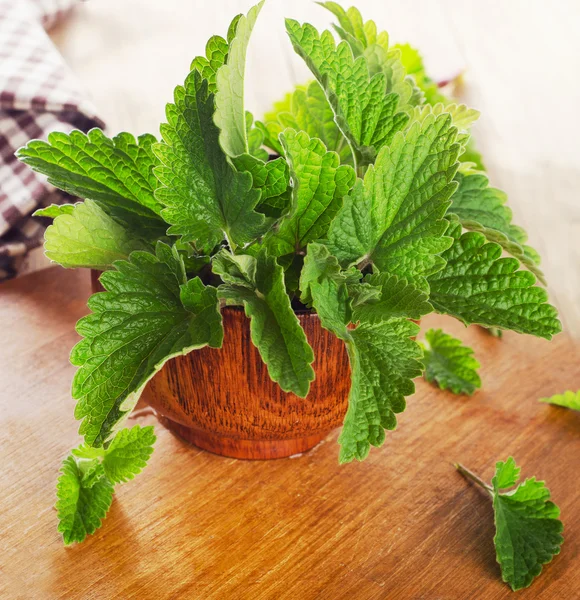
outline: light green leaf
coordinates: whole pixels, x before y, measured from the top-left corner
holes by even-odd
[[[265,217],[254,210],[260,199],[260,192],[252,188],[252,177],[247,173],[239,173],[229,164],[218,143],[218,131],[212,120],[214,109],[214,96],[208,93],[208,83],[202,79],[197,71],[192,71],[185,81],[184,87],[178,86],[175,91],[175,104],[168,104],[166,109],[168,123],[160,126],[164,142],[155,145],[155,151],[163,165],[156,168],[155,173],[162,185],[156,192],[156,197],[166,207],[162,212],[164,218],[172,225],[167,233],[181,236],[184,241],[192,242],[199,248],[209,252],[226,237],[233,246],[243,245],[257,238],[264,231]]]
[[[457,172],[455,179],[460,185],[452,197],[452,205],[449,212],[456,214],[464,228],[473,231],[478,231],[484,234],[488,241],[496,242],[507,252],[516,258],[525,266],[536,275],[541,282],[545,284],[545,280],[541,271],[538,266],[539,258],[536,251],[523,243],[527,240],[527,234],[522,228],[512,224],[512,212],[505,204],[507,200],[506,194],[500,190],[489,186],[489,181],[486,174],[471,171],[467,173]]]
[[[362,285],[359,282],[362,277],[360,271],[354,269],[346,271],[342,271],[337,259],[330,254],[326,246],[318,243],[309,243],[307,253],[301,271],[299,283],[299,288],[301,292],[301,302],[307,305],[312,305],[312,298],[310,288],[311,284],[316,282],[320,283],[326,278],[332,279],[339,284],[344,283],[348,286]],[[363,295],[363,291],[358,286],[355,293],[359,297]],[[377,295],[370,293],[371,297]]]
[[[542,398],[538,401],[556,405],[580,411],[580,391],[575,392],[571,391],[567,391],[562,394],[552,395],[554,396],[546,398]]]
[[[339,19],[339,26],[334,27],[342,39],[348,42],[355,57],[362,55],[366,58],[371,75],[381,72],[385,75],[386,87],[386,93],[395,92],[399,97],[398,110],[409,110],[416,104],[422,102],[422,94],[415,92],[413,80],[407,76],[406,70],[403,64],[401,50],[397,47],[389,47],[389,36],[387,32],[377,33],[376,24],[371,20],[364,22],[361,14],[354,6],[345,11],[341,6],[334,2],[319,2],[319,4],[332,12]]]
[[[72,210],[62,211],[60,215],[55,218],[53,224],[48,227],[45,233],[45,253],[48,258],[66,268],[84,267],[103,270],[111,267],[114,261],[127,259],[130,253],[135,250],[144,250],[148,247],[102,210],[96,202],[88,200],[72,206]]]
[[[405,319],[390,319],[375,324],[361,323],[353,330],[346,327],[352,320],[352,312],[346,283],[338,281],[331,258],[326,259],[326,268],[320,256],[320,248],[310,243],[305,261],[305,271],[311,274],[306,282],[306,276],[300,281],[304,289],[308,288],[312,296],[314,306],[323,326],[345,342],[349,355],[351,370],[351,388],[349,396],[349,406],[339,441],[341,445],[340,462],[348,462],[354,459],[363,460],[368,454],[371,445],[380,446],[385,440],[385,429],[396,428],[396,415],[405,409],[405,396],[415,393],[412,379],[421,374],[422,366],[420,360],[422,353],[417,343],[411,339],[418,331],[418,326]],[[310,260],[319,265],[311,268]]]
[[[464,394],[471,395],[481,387],[481,380],[477,372],[480,367],[479,363],[473,356],[473,350],[462,344],[461,340],[455,338],[439,329],[429,329],[425,335],[424,359],[425,371],[425,377],[430,384],[434,382],[443,390],[449,389],[455,394]]]
[[[86,443],[92,446],[102,446],[126,415],[133,409],[145,385],[168,359],[207,345],[220,348],[223,334],[215,287],[204,286],[199,278],[186,281],[183,264],[176,250],[158,242],[156,255],[143,252],[134,252],[128,261],[115,262],[115,270],[103,273],[100,280],[106,292],[93,295],[88,303],[92,313],[78,322],[77,331],[84,338],[73,348],[70,361],[79,368],[73,380],[72,395],[77,401],[75,417],[83,420],[80,429]]]
[[[63,536],[63,540],[66,545],[84,540],[86,536],[92,534],[100,526],[108,511],[112,502],[113,486],[105,477],[101,477],[88,487],[82,485],[83,474],[73,456],[68,456],[63,463],[60,476],[57,483],[57,501],[56,506],[59,523],[58,530]]]
[[[342,164],[352,163],[352,154],[346,139],[334,121],[334,113],[321,86],[317,81],[313,81],[306,87],[298,85],[294,92],[288,95],[288,100],[274,104],[277,111],[271,111],[265,119],[265,123],[256,123],[264,133],[264,143],[281,155],[283,151],[278,138],[280,134],[285,128],[289,128],[305,132],[312,138],[320,138],[327,150],[338,152]]]
[[[406,133],[397,133],[391,145],[382,149],[374,166],[369,166],[363,182],[359,179],[329,228],[328,247],[343,265],[372,261],[379,269],[411,280],[438,271],[444,264],[443,259],[438,255],[450,246],[451,240],[443,235],[447,226],[443,217],[450,203],[449,198],[458,185],[452,181],[458,165],[456,161],[460,146],[455,142],[457,131],[452,125],[450,115],[440,115],[439,117],[429,116],[421,123],[414,123]]]
[[[292,209],[286,218],[281,221],[278,230],[265,241],[269,250],[273,256],[281,256],[294,253],[305,248],[308,243],[325,235],[329,224],[341,207],[343,199],[355,181],[355,173],[351,167],[339,164],[339,157],[335,152],[327,152],[321,140],[310,138],[307,133],[288,129],[280,136],[289,164],[293,181],[293,190]]]
[[[32,216],[39,217],[55,218],[58,216],[65,214],[72,214],[74,209],[79,203],[74,204],[63,204],[59,205],[55,204],[42,208],[38,209],[34,212]]]
[[[335,114],[336,123],[349,142],[358,167],[374,162],[376,155],[382,146],[389,144],[396,132],[402,129],[408,121],[408,116],[402,112],[397,112],[398,97],[396,93],[385,94],[386,82],[384,73],[378,73],[371,77],[366,59],[361,55],[355,60],[351,49],[347,42],[341,42],[337,47],[330,31],[325,31],[320,35],[314,27],[308,24],[301,26],[294,20],[286,19],[286,28],[295,50],[304,60],[322,87]]]
[[[396,275],[376,272],[364,278],[364,283],[379,290],[380,296],[372,298],[368,302],[360,303],[354,308],[354,316],[353,320],[373,324],[394,318],[402,317],[416,320],[434,311],[428,300],[428,294],[419,288],[403,279],[399,279]]]
[[[492,327],[499,327],[550,339],[562,329],[555,308],[547,303],[546,290],[534,285],[535,277],[530,271],[519,270],[518,260],[508,257],[502,258],[502,248],[496,243],[486,243],[485,237],[481,233],[469,232],[461,235],[461,224],[452,221],[446,234],[454,239],[454,243],[442,256],[447,265],[441,270],[428,278],[431,290],[430,300],[436,311],[456,317],[466,324],[474,323]]]
[[[314,378],[314,372],[310,364],[314,361],[314,355],[303,330],[291,307],[290,300],[285,288],[283,268],[263,248],[256,257],[240,255],[235,256],[223,251],[214,257],[213,272],[220,275],[225,283],[218,288],[219,297],[223,299],[229,304],[244,306],[246,315],[251,319],[250,328],[252,340],[267,367],[270,378],[279,384],[282,390],[304,397],[308,394],[310,383]]]
[[[33,140],[17,152],[18,158],[36,171],[47,176],[49,183],[73,195],[98,201],[111,216],[129,225],[146,239],[154,239],[164,235],[167,227],[160,216],[162,207],[153,195],[157,184],[153,171],[156,161],[152,151],[152,145],[157,140],[150,134],[140,136],[137,141],[130,133],[122,133],[109,140],[100,129],[94,129],[85,134],[76,130],[68,134],[53,131],[48,137],[48,142]]]
[[[123,429],[118,432],[104,454],[103,463],[104,473],[109,480],[114,483],[121,483],[133,479],[146,465],[153,451],[153,447],[156,437],[152,426],[145,427],[135,426],[129,429]]]
[[[494,539],[497,560],[500,565],[503,579],[515,591],[529,586],[535,577],[541,573],[543,565],[551,561],[554,555],[559,554],[563,539],[562,534],[563,526],[559,518],[560,510],[550,499],[550,493],[543,481],[538,481],[533,477],[518,485],[517,489],[507,492],[501,492],[502,489],[516,485],[520,472],[511,456],[506,462],[497,462],[495,475],[492,480],[494,509],[496,532]]]
[[[429,115],[439,116],[441,114],[447,113],[451,115],[453,125],[460,131],[468,131],[473,123],[479,119],[480,112],[475,109],[469,108],[465,104],[449,103],[438,103],[434,105],[427,105],[415,107],[411,115],[411,122],[417,121],[421,122]]]
[[[249,154],[243,154],[231,160],[239,172],[249,172],[252,176],[252,187],[261,192],[260,201],[256,209],[270,216],[279,216],[288,209],[290,204],[289,169],[286,161],[283,156],[271,161],[265,162],[256,157]]]
[[[210,93],[215,94],[217,90],[216,81],[216,76],[217,72],[227,61],[229,48],[229,44],[234,38],[238,23],[242,15],[238,14],[232,21],[229,27],[227,40],[217,35],[211,37],[206,44],[206,57],[199,56],[194,59],[189,70],[197,70],[200,74],[202,78],[208,80],[208,88]]]
[[[216,126],[220,129],[219,140],[222,149],[228,156],[233,157],[249,152],[247,137],[244,104],[244,75],[247,49],[252,31],[263,4],[263,0],[250,9],[247,15],[238,18],[235,28],[235,35],[229,45],[227,62],[217,70],[216,81],[215,112],[214,119]]]

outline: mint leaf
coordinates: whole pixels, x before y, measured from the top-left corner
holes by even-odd
[[[121,483],[133,479],[146,465],[153,451],[153,447],[156,437],[152,426],[143,427],[135,426],[130,429],[123,429],[118,432],[104,454],[103,463],[104,473],[109,480],[114,483]]]
[[[286,19],[286,29],[295,50],[304,60],[324,90],[335,115],[336,122],[350,144],[358,167],[372,163],[381,147],[390,143],[395,133],[403,128],[409,119],[404,112],[397,112],[398,96],[395,92],[386,94],[386,81],[384,73],[380,72],[371,77],[366,59],[362,55],[355,59],[348,43],[343,41],[337,47],[331,32],[325,31],[321,34],[312,26],[308,24],[301,26],[294,20]]]
[[[280,256],[294,253],[305,248],[308,243],[325,235],[330,222],[341,207],[343,199],[355,181],[355,173],[351,167],[339,164],[339,156],[333,152],[328,152],[320,140],[310,138],[307,133],[287,129],[280,137],[288,160],[294,184],[293,189],[292,209],[286,218],[281,221],[278,230],[267,239],[266,243],[271,255]]]
[[[256,122],[256,126],[264,133],[264,143],[277,153],[284,154],[279,141],[279,135],[284,129],[289,128],[305,132],[312,138],[319,138],[329,151],[336,151],[339,155],[341,164],[352,162],[352,154],[346,139],[334,121],[334,113],[321,86],[317,81],[313,81],[307,87],[299,86],[282,101],[274,104],[274,111],[267,114],[264,118],[265,123]]]
[[[98,201],[111,216],[132,227],[147,239],[156,238],[164,235],[166,226],[160,216],[162,207],[155,198],[154,193],[157,183],[152,171],[156,161],[151,148],[156,141],[153,135],[145,134],[136,139],[129,133],[122,133],[109,140],[100,129],[94,129],[85,134],[76,130],[68,134],[53,132],[48,136],[48,142],[33,140],[17,152],[18,158],[34,170],[47,176],[49,183],[73,195]]]
[[[374,324],[393,318],[402,317],[419,320],[422,316],[434,311],[428,300],[428,293],[403,279],[399,279],[396,275],[376,272],[364,278],[363,283],[379,290],[379,297],[371,297],[369,301],[358,304],[354,309],[353,320]]]
[[[438,103],[434,105],[427,105],[415,107],[411,115],[411,122],[417,121],[421,122],[429,115],[439,116],[441,114],[446,113],[450,115],[454,126],[461,131],[467,131],[471,126],[480,117],[480,112],[475,109],[470,108],[463,104],[451,103]]]
[[[136,238],[125,228],[118,223],[103,210],[93,201],[87,201],[73,205],[71,209],[60,210],[60,215],[56,216],[56,210],[50,211],[56,217],[45,233],[45,253],[48,258],[66,268],[86,267],[103,270],[108,268],[117,260],[127,259],[132,250],[143,250],[147,248],[145,244]]]
[[[576,392],[571,391],[567,391],[562,394],[552,395],[554,396],[546,398],[542,398],[538,401],[553,404],[559,406],[568,408],[580,411],[580,391]]]
[[[160,126],[164,142],[155,145],[154,150],[163,165],[155,168],[155,174],[162,185],[156,192],[157,199],[166,207],[162,212],[164,219],[173,226],[168,229],[169,234],[182,236],[183,241],[193,242],[197,248],[209,252],[226,237],[234,246],[247,244],[264,231],[265,217],[254,210],[260,199],[260,193],[252,188],[252,177],[247,173],[238,173],[228,162],[225,155],[219,149],[218,138],[219,132],[213,122],[214,98],[208,91],[208,83],[202,79],[197,71],[192,71],[185,81],[184,87],[178,86],[175,91],[175,103],[167,105],[167,123]]]
[[[425,335],[424,354],[425,376],[426,380],[431,383],[435,382],[442,390],[450,389],[454,394],[464,394],[471,395],[481,387],[481,380],[477,372],[480,367],[479,363],[473,356],[473,350],[462,344],[461,340],[455,338],[439,329],[429,329]]]
[[[509,584],[513,591],[530,586],[534,578],[541,574],[543,565],[550,562],[560,551],[563,540],[562,533],[563,525],[559,518],[560,510],[550,499],[550,493],[543,481],[537,481],[535,477],[527,479],[513,490],[501,491],[515,486],[520,476],[520,469],[510,456],[505,462],[497,462],[495,474],[492,480],[492,486],[488,485],[464,467],[456,465],[461,473],[485,489],[492,496],[496,533],[494,539],[497,561],[500,565],[503,581]]]
[[[461,225],[454,220],[445,234],[453,238],[454,244],[441,256],[448,264],[441,270],[428,278],[431,290],[430,300],[436,311],[456,317],[466,324],[474,323],[490,327],[499,327],[550,339],[561,330],[556,309],[547,302],[547,294],[544,289],[534,285],[535,277],[531,272],[520,270],[517,259],[502,256],[502,248],[496,243],[486,243],[485,237],[481,233],[468,232],[461,235]]]
[[[256,257],[240,255],[235,256],[223,251],[213,258],[213,272],[221,276],[224,282],[218,289],[219,297],[231,305],[244,305],[246,315],[251,319],[250,328],[252,340],[267,367],[271,379],[279,384],[282,390],[304,398],[308,394],[310,383],[314,378],[314,372],[310,364],[314,361],[314,355],[303,330],[291,306],[289,297],[285,289],[283,268],[263,248]]]
[[[61,474],[57,483],[57,507],[59,522],[58,531],[62,533],[65,544],[82,541],[99,527],[111,504],[114,484],[130,480],[144,468],[153,450],[152,446],[155,441],[153,427],[134,426],[130,429],[124,429],[118,432],[106,449],[102,447],[93,448],[84,444],[73,450],[63,463]]]
[[[242,172],[246,171],[252,175],[252,187],[261,192],[260,201],[256,209],[270,216],[279,216],[288,209],[290,202],[289,169],[286,160],[282,157],[266,162],[249,154],[243,154],[231,160],[238,171]]]
[[[235,35],[229,44],[227,62],[217,70],[216,79],[215,112],[214,119],[216,125],[220,130],[219,141],[222,148],[228,156],[233,157],[249,152],[247,137],[244,104],[244,77],[247,48],[253,28],[263,4],[263,0],[250,9],[247,16],[241,15],[235,24]]]
[[[108,511],[112,502],[113,486],[105,477],[101,477],[91,485],[87,487],[82,484],[83,475],[74,457],[69,455],[64,461],[61,468],[61,474],[57,483],[57,501],[56,506],[59,523],[58,530],[63,536],[63,540],[66,545],[84,540],[86,536],[92,534],[100,526]]]
[[[405,396],[412,394],[415,388],[412,379],[421,374],[422,366],[419,360],[422,354],[420,347],[412,338],[418,331],[418,326],[405,319],[390,319],[375,324],[361,323],[353,330],[346,327],[352,320],[352,311],[346,283],[337,282],[335,269],[329,266],[328,275],[309,265],[314,256],[311,252],[312,243],[305,259],[305,269],[313,275],[308,281],[304,276],[300,283],[303,290],[308,288],[312,296],[314,306],[323,326],[345,342],[349,356],[351,368],[351,388],[349,396],[349,406],[339,441],[341,445],[340,463],[348,462],[354,459],[363,460],[368,454],[371,445],[379,447],[385,440],[385,429],[393,429],[397,426],[395,414],[403,411],[405,407]]]
[[[107,441],[114,428],[136,404],[145,385],[168,359],[207,345],[220,348],[223,334],[215,287],[205,286],[198,277],[186,282],[183,264],[178,252],[158,242],[156,255],[144,252],[134,252],[128,261],[118,261],[114,264],[115,270],[102,273],[100,281],[107,292],[94,294],[87,304],[93,313],[77,322],[77,332],[84,337],[74,348],[71,354],[71,362],[79,368],[73,380],[72,395],[77,401],[75,417],[82,420],[80,431],[88,445],[101,446]]]
[[[538,266],[539,258],[536,251],[523,243],[527,240],[527,235],[523,229],[512,224],[512,212],[505,204],[507,200],[506,194],[500,190],[489,186],[489,180],[485,174],[472,171],[468,173],[458,172],[455,178],[460,185],[452,197],[452,205],[449,212],[454,213],[458,218],[464,228],[469,230],[482,232],[488,240],[500,244],[504,250],[512,255],[537,276],[539,280],[545,283],[543,275]]]
[[[397,133],[392,143],[381,150],[374,166],[369,166],[363,182],[359,179],[330,227],[328,234],[328,247],[343,265],[372,261],[379,269],[411,280],[438,271],[444,264],[444,260],[438,255],[450,246],[451,240],[443,235],[447,226],[444,216],[457,185],[452,181],[458,165],[456,161],[460,146],[455,141],[457,129],[451,126],[451,116],[443,114],[437,117],[430,115],[421,123],[414,123],[406,133]]]
[[[76,204],[63,204],[61,205],[53,204],[43,208],[38,209],[34,212],[32,216],[40,217],[55,218],[63,214],[71,214],[75,208]]]
[[[207,80],[210,93],[215,94],[217,90],[216,81],[216,75],[218,70],[226,63],[230,44],[234,38],[238,22],[243,15],[239,14],[232,20],[228,30],[227,40],[220,36],[216,35],[212,36],[208,41],[206,45],[206,56],[198,56],[192,62],[190,69],[198,71],[203,79]]]
[[[320,283],[326,278],[332,279],[339,284],[343,283],[347,284],[347,288],[353,289],[355,294],[359,299],[378,296],[381,293],[368,292],[368,286],[363,287],[359,282],[362,277],[360,271],[353,269],[342,271],[337,259],[329,253],[328,249],[324,245],[317,243],[309,243],[308,248],[307,257],[302,266],[299,283],[299,288],[301,292],[300,298],[302,303],[308,305],[312,305],[312,298],[310,288],[311,284],[316,282]]]
[[[399,97],[399,110],[408,110],[413,106],[422,102],[422,95],[415,90],[413,80],[409,78],[403,64],[401,50],[396,47],[389,47],[389,36],[387,32],[377,33],[376,24],[371,20],[364,22],[360,12],[354,6],[345,11],[341,6],[334,2],[319,2],[319,4],[332,12],[339,19],[339,26],[334,25],[336,30],[341,38],[349,44],[354,56],[357,57],[362,54],[367,61],[371,75],[381,72],[385,75],[386,87],[386,93],[395,92]]]
[[[246,111],[246,128],[248,144],[248,151],[250,155],[260,159],[262,161],[267,162],[269,159],[269,153],[262,146],[264,143],[264,135],[262,131],[254,125],[253,115],[248,111]]]

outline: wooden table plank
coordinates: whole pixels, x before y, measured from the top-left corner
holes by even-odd
[[[580,414],[538,403],[536,398],[580,385],[580,348],[562,334],[550,343],[509,333],[500,341],[475,328],[466,329],[448,318],[425,318],[424,327],[441,325],[474,346],[482,366],[483,390],[469,399],[442,392],[420,380],[396,431],[362,464],[337,465],[336,432],[314,450],[298,458],[258,462],[230,460],[191,448],[157,425],[158,442],[149,466],[135,481],[121,486],[103,528],[81,545],[64,549],[55,528],[54,486],[60,461],[79,440],[69,390],[73,370],[67,356],[76,338],[73,323],[86,312],[84,303],[89,291],[88,273],[53,268],[0,286],[0,327],[4,335],[0,348],[1,386],[0,459],[3,469],[0,509],[0,597],[80,600],[193,598],[198,599],[412,599],[512,598],[510,590],[501,582],[494,556],[492,509],[488,499],[456,473],[451,463],[459,460],[489,479],[495,461],[513,454],[525,474],[545,478],[561,510],[566,532],[563,551],[521,598],[561,599],[579,597],[580,510],[577,479],[580,451]],[[153,416],[140,416],[136,422],[155,423]]]

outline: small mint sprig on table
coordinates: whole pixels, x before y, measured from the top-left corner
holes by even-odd
[[[540,402],[547,403],[575,410],[580,411],[580,391],[574,392],[569,390],[561,394],[557,394],[550,397],[543,398],[539,399]]]
[[[462,475],[481,487],[490,495],[493,505],[496,533],[494,539],[497,561],[500,566],[503,580],[515,591],[530,586],[534,578],[541,574],[543,565],[550,562],[555,555],[559,554],[563,540],[563,523],[559,520],[560,510],[550,499],[550,492],[543,481],[537,481],[535,477],[527,479],[513,490],[503,491],[516,485],[520,475],[520,469],[511,456],[504,462],[497,462],[495,474],[490,485],[462,465],[454,465]]]
[[[132,479],[145,467],[153,451],[153,445],[156,439],[152,426],[142,427],[137,425],[130,429],[123,429],[116,434],[107,448],[95,448],[84,444],[72,451],[62,464],[61,473],[57,483],[57,500],[56,507],[59,520],[58,531],[63,535],[64,544],[80,542],[99,528],[109,509],[112,502],[115,484],[123,483]]]

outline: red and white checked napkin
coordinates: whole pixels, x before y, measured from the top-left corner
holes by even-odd
[[[46,138],[51,131],[88,130],[93,127],[103,125],[79,84],[45,31],[69,12],[79,0],[0,0],[0,281],[14,276],[28,251],[42,244],[46,220],[29,216],[36,208],[69,200],[70,196],[57,190],[46,182],[44,176],[37,174],[15,158],[14,152],[33,138]]]

